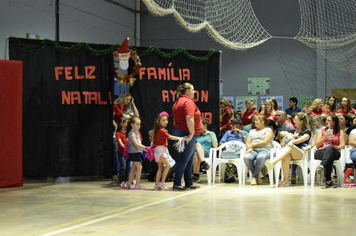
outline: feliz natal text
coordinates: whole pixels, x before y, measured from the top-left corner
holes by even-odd
[[[101,97],[101,92],[93,91],[62,91],[62,104],[68,104],[66,105],[77,104],[88,104],[107,105],[108,101],[103,101]],[[85,66],[84,74],[80,74],[77,66],[71,67],[73,66],[65,66],[67,67],[60,66],[56,66],[55,69],[55,80],[58,81],[60,77],[64,77],[66,81],[77,80],[84,80],[82,79],[90,80],[97,79],[94,73],[96,68],[95,66]],[[111,92],[108,92],[108,96],[110,105],[112,103]]]

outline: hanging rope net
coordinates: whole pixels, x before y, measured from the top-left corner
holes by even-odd
[[[356,51],[356,0],[299,0],[301,12],[301,27],[299,32],[295,39],[300,41],[321,54],[333,64],[346,73],[356,75],[356,59],[355,55]]]
[[[262,27],[255,14],[251,5],[250,0],[142,0],[154,15],[163,16],[169,14],[174,14],[178,22],[187,30],[191,32],[197,32],[206,28],[213,39],[229,48],[240,50],[245,50],[259,45],[273,37]],[[322,55],[330,62],[343,71],[351,75],[356,75],[356,57],[354,56],[356,51],[356,0],[299,0],[301,15],[301,24],[300,31],[294,39],[299,41],[305,44]]]
[[[271,36],[262,26],[255,15],[253,9],[249,0],[142,0],[154,15],[162,16],[170,14],[174,14],[177,20],[187,31],[196,32],[206,28],[213,39],[230,48],[238,50],[245,50],[257,46],[271,38]]]

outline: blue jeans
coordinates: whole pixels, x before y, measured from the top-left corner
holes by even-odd
[[[252,173],[253,174],[253,178],[258,178],[260,172],[264,166],[264,162],[268,159],[270,158],[270,152],[265,150],[259,151],[255,151],[255,150],[251,153],[246,153],[244,156],[244,161],[246,165]],[[255,162],[256,160],[256,164]]]
[[[113,175],[117,175],[118,172],[120,167],[118,165],[118,155],[117,144],[115,140],[115,138],[113,138],[113,165],[112,173]],[[112,133],[115,134],[115,132]]]
[[[178,158],[177,160],[175,173],[174,182],[174,186],[181,186],[181,180],[184,173],[184,176],[185,186],[189,187],[189,186],[193,185],[192,177],[193,161],[195,151],[196,141],[196,136],[195,134],[191,140],[190,140],[188,144],[186,142],[184,151],[178,154]],[[175,129],[174,131],[174,135],[180,137],[187,136],[190,134],[189,133],[179,129]]]
[[[350,155],[352,161],[354,165],[355,168],[356,166],[356,150],[355,150],[351,152]]]
[[[123,182],[123,181],[127,182],[129,178],[129,174],[131,170],[131,165],[130,161],[129,161],[124,158],[122,153],[118,153],[118,160],[120,168],[119,173],[119,183]]]

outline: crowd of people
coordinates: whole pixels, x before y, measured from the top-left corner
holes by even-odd
[[[153,129],[149,131],[150,147],[142,146],[142,137],[140,131],[141,120],[133,98],[128,92],[124,92],[114,101],[113,125],[115,130],[114,135],[116,149],[114,159],[115,172],[119,173],[119,184],[120,188],[141,190],[146,189],[140,183],[143,158],[143,151],[152,156],[156,165],[156,170],[154,190],[167,190],[166,180],[174,175],[173,190],[182,191],[199,188],[195,183],[200,182],[200,173],[207,171],[212,167],[204,160],[209,157],[210,149],[229,141],[238,141],[244,143],[246,147],[246,152],[243,157],[245,164],[251,172],[251,185],[258,185],[262,183],[263,174],[260,173],[268,159],[268,168],[272,169],[277,162],[281,161],[282,165],[283,178],[278,186],[287,186],[296,183],[296,166],[292,166],[291,179],[289,183],[290,161],[303,159],[303,148],[307,146],[316,146],[315,159],[322,161],[317,170],[317,174],[324,174],[325,180],[325,187],[330,188],[337,187],[332,181],[331,176],[333,161],[340,158],[340,151],[347,145],[351,145],[351,159],[356,166],[356,110],[347,97],[341,98],[339,106],[337,97],[331,96],[326,97],[324,104],[322,99],[317,98],[312,101],[307,99],[304,103],[302,108],[298,108],[298,99],[294,97],[289,98],[289,107],[284,111],[278,110],[278,104],[276,98],[268,98],[257,112],[256,101],[250,97],[245,100],[246,111],[233,112],[233,108],[228,100],[224,98],[220,99],[221,115],[220,113],[219,135],[208,129],[209,121],[201,118],[201,112],[193,100],[195,91],[193,84],[185,83],[177,87],[177,99],[172,108],[172,113],[174,124],[173,136],[165,129],[168,123],[169,114],[165,111],[158,113]],[[175,161],[171,156],[168,149],[168,139],[177,141],[177,145],[183,147]],[[273,141],[279,142],[282,147],[275,158],[270,158]],[[132,186],[134,178],[136,185]]]

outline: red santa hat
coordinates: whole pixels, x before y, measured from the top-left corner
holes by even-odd
[[[129,38],[125,38],[124,42],[122,44],[118,50],[119,63],[119,67],[124,70],[128,69],[129,63],[128,65],[128,61],[130,57],[130,52],[131,52],[129,48],[128,43]]]
[[[118,53],[123,53],[121,54],[130,53],[130,48],[129,50],[128,42],[129,38],[125,38],[124,42],[122,44],[118,50]]]

